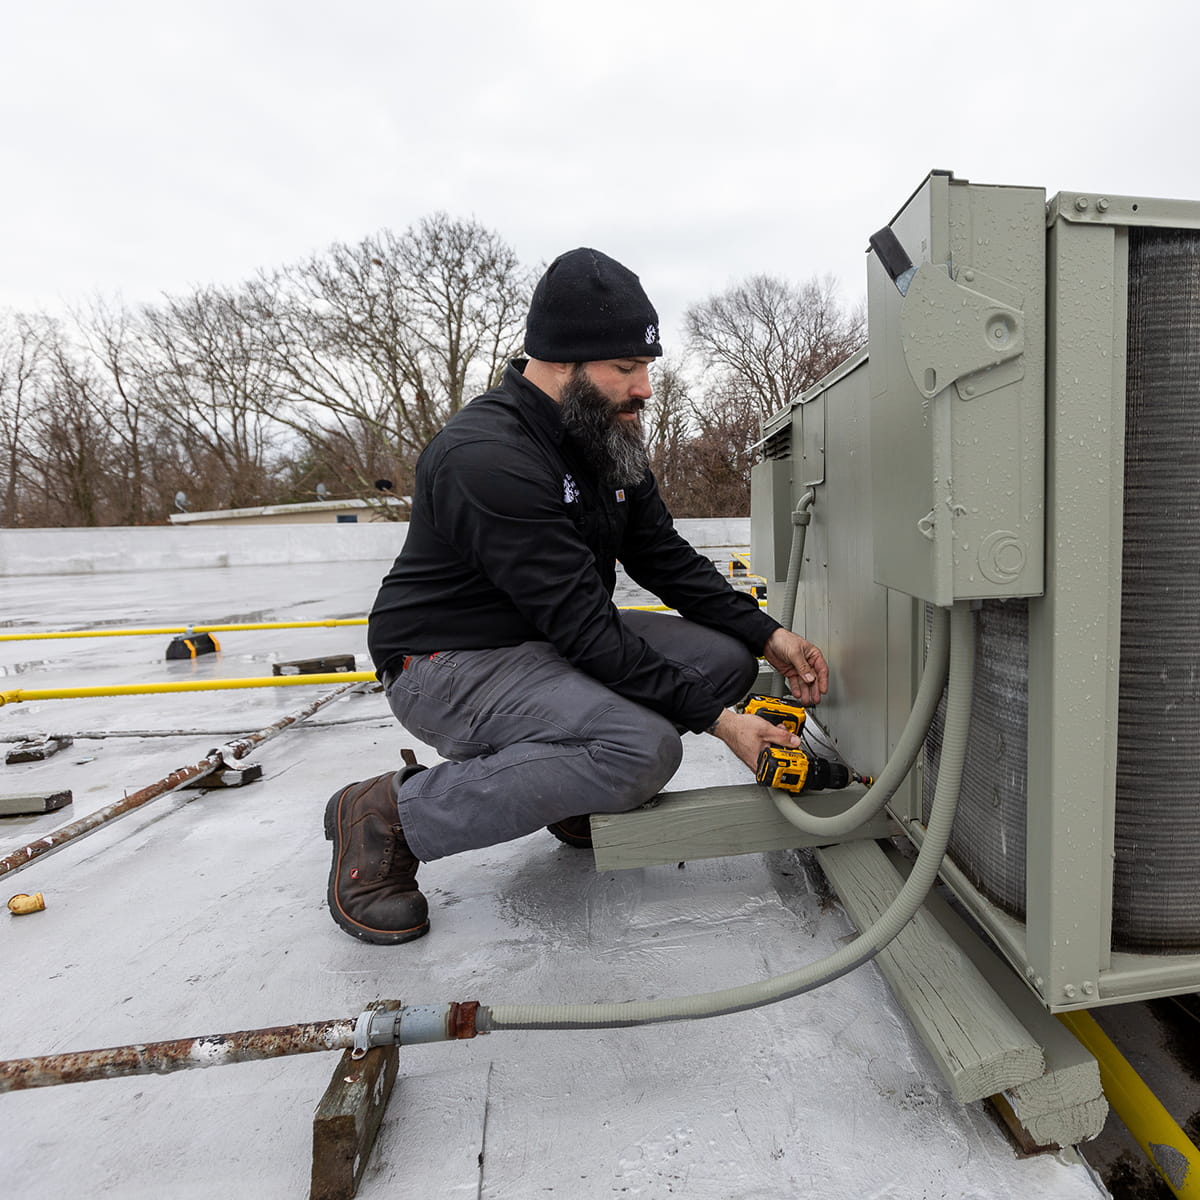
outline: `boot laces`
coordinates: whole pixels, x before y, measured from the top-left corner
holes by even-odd
[[[384,881],[391,873],[393,864],[397,856],[398,844],[403,835],[402,827],[398,822],[389,826],[389,834],[383,854],[380,861],[380,867],[377,877],[377,881]]]

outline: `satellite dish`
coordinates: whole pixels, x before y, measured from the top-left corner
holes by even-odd
[[[316,494],[319,500],[323,501],[327,499],[328,494],[328,490],[325,484],[323,482],[316,484]]]
[[[177,510],[183,512],[187,512],[188,499],[186,494],[181,490],[175,494],[174,500]]]

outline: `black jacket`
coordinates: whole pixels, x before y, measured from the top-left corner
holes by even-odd
[[[623,625],[612,600],[618,558],[631,578],[690,620],[725,631],[759,654],[778,623],[760,610],[754,598],[731,588],[714,566],[677,534],[651,472],[635,488],[620,492],[604,487],[565,434],[558,405],[524,377],[519,363],[511,364],[499,386],[465,406],[429,444],[418,461],[409,532],[401,552],[382,585],[369,620],[368,645],[380,675],[406,654],[506,646],[548,640],[569,662],[617,692],[696,732],[708,726],[721,711],[721,702],[707,684],[687,678]]]

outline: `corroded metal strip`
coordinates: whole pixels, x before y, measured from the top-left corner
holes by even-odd
[[[451,1002],[447,1024],[448,1040],[472,1039],[477,1035],[476,1020],[480,1005],[479,1001],[469,1001],[465,1002]]]
[[[352,1047],[356,1020],[349,1018],[85,1051],[0,1062],[0,1093],[4,1092],[142,1074],[165,1074],[185,1070]]]
[[[172,772],[158,781],[88,815],[61,827],[0,859],[0,877],[21,870],[32,862],[94,832],[105,825],[136,810],[158,797],[218,771],[232,760],[242,758],[253,748],[308,717],[333,700],[362,685],[353,681],[318,697],[260,730],[212,751],[198,763]]]

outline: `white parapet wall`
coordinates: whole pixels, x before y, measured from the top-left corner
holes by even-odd
[[[403,545],[408,523],[381,522],[316,525],[121,527],[54,529],[0,529],[0,576],[66,575],[317,562],[392,560]],[[749,518],[679,520],[678,531],[698,548],[715,547],[745,548],[749,543]]]

